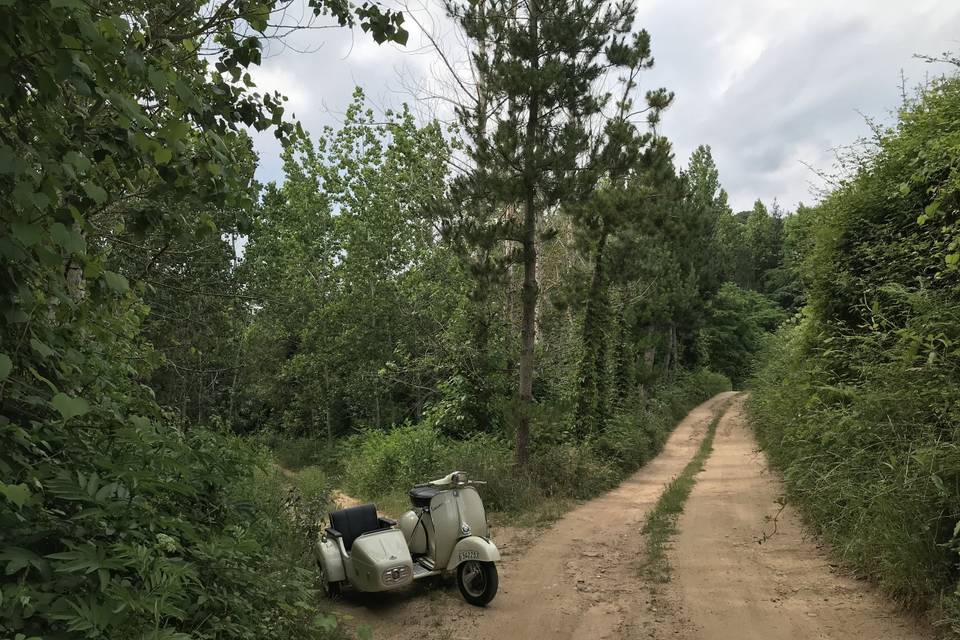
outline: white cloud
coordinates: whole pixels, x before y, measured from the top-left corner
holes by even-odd
[[[676,93],[676,103],[664,116],[662,130],[673,142],[681,165],[698,144],[710,144],[735,209],[749,208],[754,199],[778,200],[789,209],[799,200],[812,201],[808,183],[817,181],[805,163],[822,170],[831,167],[832,148],[850,143],[869,132],[861,114],[883,118],[899,105],[901,68],[912,85],[938,71],[913,58],[914,53],[934,54],[960,47],[960,4],[953,0],[807,0],[741,0],[721,2],[702,0],[649,0],[639,4],[637,25],[650,31],[657,64],[643,79],[643,89],[665,86]],[[409,88],[443,72],[443,65],[411,18],[415,16],[456,55],[457,38],[436,0],[418,0],[428,4],[414,6],[405,26],[412,32],[408,46],[376,45],[367,34],[339,29],[301,32],[290,37],[295,49],[317,49],[309,54],[276,47],[254,78],[266,88],[279,90],[290,96],[289,107],[310,131],[337,124],[356,84],[362,86],[373,103],[383,109],[426,96],[427,90]],[[271,135],[259,135],[255,140],[263,161],[258,176],[265,180],[280,178],[277,146]],[[430,113],[436,104],[420,104],[422,112]]]

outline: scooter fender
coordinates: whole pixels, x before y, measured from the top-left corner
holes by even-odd
[[[454,569],[460,564],[465,561],[473,560],[491,562],[499,561],[501,558],[499,551],[494,543],[489,539],[478,536],[468,536],[459,540],[455,546],[451,555],[450,561],[446,568],[449,570]]]
[[[319,541],[317,545],[318,556],[319,560],[322,565],[325,577],[328,582],[339,582],[346,579],[346,575],[343,560],[339,546],[339,540],[328,538]]]

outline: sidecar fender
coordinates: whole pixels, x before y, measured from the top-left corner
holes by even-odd
[[[328,537],[317,542],[317,551],[318,559],[323,568],[325,576],[328,582],[339,582],[345,580],[346,576],[343,558],[340,547],[341,543],[338,539],[333,539]]]
[[[464,561],[475,560],[480,561],[495,562],[501,559],[499,551],[494,543],[488,539],[478,536],[469,536],[459,540],[455,546],[451,555],[450,561],[447,566],[447,570],[452,570]]]

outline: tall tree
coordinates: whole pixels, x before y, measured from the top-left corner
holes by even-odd
[[[517,211],[519,215],[490,221],[486,231],[520,245],[517,258],[522,267],[520,351],[518,371],[519,412],[516,429],[516,459],[520,465],[527,463],[535,368],[536,322],[539,292],[537,276],[538,245],[543,239],[542,218],[563,200],[579,198],[589,179],[583,161],[590,148],[590,125],[609,99],[594,86],[610,66],[626,66],[625,61],[608,55],[631,30],[635,11],[633,4],[579,0],[484,0],[468,3],[450,2],[447,9],[473,43],[472,60],[479,95],[457,108],[466,136],[466,152],[473,162],[465,191],[472,195],[474,214],[488,218],[493,214]]]

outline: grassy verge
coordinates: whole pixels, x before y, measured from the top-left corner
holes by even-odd
[[[642,569],[642,575],[653,584],[669,582],[671,575],[671,569],[666,553],[670,538],[677,533],[677,522],[692,489],[696,482],[696,477],[704,467],[706,461],[712,451],[715,434],[720,420],[729,403],[724,403],[717,411],[710,423],[696,454],[687,464],[681,473],[668,484],[655,506],[648,515],[641,532],[646,536],[645,554]]]

